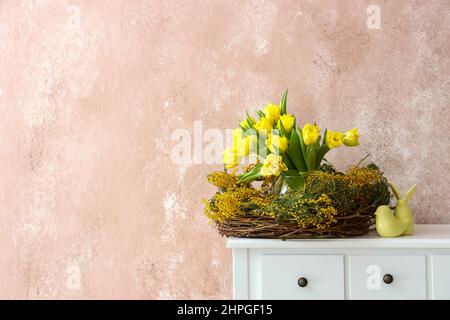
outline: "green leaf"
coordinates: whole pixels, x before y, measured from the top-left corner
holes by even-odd
[[[287,136],[287,133],[282,123],[282,121],[279,121],[280,127],[280,131],[283,136]]]
[[[251,124],[252,125],[256,123],[247,110],[246,109],[246,114],[249,125]]]
[[[265,113],[263,111],[259,110],[256,111],[256,112],[260,118],[264,118],[265,117]]]
[[[306,146],[304,142],[303,136],[302,135],[302,131],[297,127],[295,127],[295,131],[296,131],[299,137],[299,141],[302,154],[304,159],[306,158]]]
[[[286,111],[286,107],[287,99],[288,89],[286,89],[285,93],[283,95],[281,103],[281,113],[279,114],[283,115],[287,113]]]
[[[324,144],[318,148],[316,162],[316,167],[319,168],[324,157],[326,153],[330,150],[326,144]]]
[[[298,171],[307,171],[307,167],[304,158],[302,154],[300,139],[299,135],[297,130],[293,130],[291,134],[289,146],[287,152],[287,153],[294,164]]]
[[[249,123],[249,127],[250,128],[246,129],[246,131],[251,130],[255,133],[253,134],[257,134],[258,131],[254,128],[253,124]]]
[[[283,156],[283,160],[286,165],[287,166],[289,170],[288,171],[294,170],[296,173],[297,171],[295,164],[292,161],[287,153],[284,153]]]
[[[288,176],[299,175],[299,172],[297,170],[293,169],[288,169],[290,170],[284,171],[281,173],[283,176]]]
[[[246,173],[239,176],[238,183],[249,182],[251,182],[261,177],[262,176],[261,169],[263,165],[262,163],[259,163],[250,171]]]
[[[322,146],[325,145],[326,145],[326,141],[327,129],[326,130],[325,128],[323,137],[322,142]]]
[[[244,129],[243,137],[244,135],[244,137],[247,136],[256,135],[257,133],[257,131],[251,127],[247,129]]]
[[[309,171],[313,171],[316,170],[316,158],[317,156],[316,151],[316,147],[314,144],[307,147],[307,148],[305,161]]]
[[[257,131],[254,127],[253,123],[250,122],[252,121],[247,121],[248,125],[249,125],[249,129],[246,130],[253,130],[254,134],[257,134]]]
[[[260,160],[264,160],[268,153],[268,148],[267,150],[266,142],[267,138],[264,136],[260,135],[259,138],[257,146],[257,153],[258,157]]]

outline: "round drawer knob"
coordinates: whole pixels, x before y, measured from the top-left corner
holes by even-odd
[[[387,284],[391,284],[393,281],[394,280],[392,275],[390,274],[385,274],[383,277],[383,282]]]
[[[304,287],[306,287],[308,283],[307,279],[303,277],[302,277],[298,279],[298,285],[303,288]]]

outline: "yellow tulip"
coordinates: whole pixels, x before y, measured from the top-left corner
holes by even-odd
[[[234,151],[239,157],[248,156],[252,151],[256,149],[255,146],[256,148],[257,137],[254,135],[249,135],[237,140]]]
[[[259,132],[266,131],[264,132],[269,133],[273,128],[272,123],[266,118],[262,118],[256,122],[254,126],[255,129]]]
[[[310,145],[315,143],[319,137],[320,135],[320,129],[316,124],[312,125],[308,123],[307,123],[302,130],[303,139],[306,145]]]
[[[242,129],[241,128],[237,128],[232,130],[233,144],[236,145],[237,141],[241,139],[242,139],[243,135],[244,134]]]
[[[357,128],[353,128],[345,133],[343,137],[343,143],[347,146],[355,146],[359,145],[359,137],[358,133]]]
[[[269,154],[263,163],[263,165],[261,169],[261,174],[264,176],[276,176],[280,175],[281,172],[284,171],[288,170],[282,159],[282,156],[277,155],[273,154]]]
[[[266,141],[266,145],[268,148],[272,153],[276,153],[280,151],[285,152],[288,148],[288,140],[286,137],[282,137],[278,135],[270,134],[269,134],[267,139]]]
[[[248,123],[255,123],[255,121],[253,117],[251,117],[249,118],[244,120],[240,122],[240,126],[243,128],[247,129],[251,128],[250,124]]]
[[[288,133],[290,133],[291,132],[295,121],[295,117],[291,114],[283,114],[285,115],[281,115],[279,120],[278,121],[278,128],[282,128],[281,127],[280,123],[282,123],[283,127],[286,131]]]
[[[223,151],[223,161],[225,165],[225,168],[229,169],[234,167],[238,165],[238,155],[234,152],[234,148],[232,147],[230,148],[228,148]]]
[[[326,139],[326,143],[327,145],[330,149],[341,146],[343,142],[343,134],[339,132],[335,132],[328,130],[327,129]]]
[[[281,110],[279,106],[274,104],[268,104],[263,110],[264,113],[266,118],[273,124],[275,124],[278,120],[279,119]]]
[[[243,136],[243,130],[241,128],[237,128],[232,130],[233,146],[233,148],[232,148],[236,154],[237,147],[239,143]]]

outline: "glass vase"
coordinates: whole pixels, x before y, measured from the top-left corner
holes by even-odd
[[[280,196],[293,191],[300,192],[304,192],[305,190],[307,177],[310,172],[299,172],[298,174],[294,174],[280,175],[276,182],[274,186],[274,193],[280,195]]]

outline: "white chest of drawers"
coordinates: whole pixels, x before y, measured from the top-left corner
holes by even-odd
[[[267,239],[251,239],[231,238],[227,239],[227,247],[233,250],[233,299],[450,299],[450,225],[416,225],[414,235],[396,238],[380,238],[374,233],[364,237],[344,239],[275,240]]]

